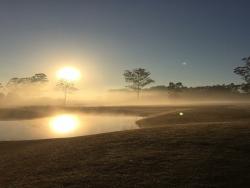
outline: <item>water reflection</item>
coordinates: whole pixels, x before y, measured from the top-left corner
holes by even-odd
[[[125,116],[114,114],[85,114],[81,113],[79,114],[58,114],[54,116],[46,118],[27,120],[4,121],[0,121],[0,140],[24,140],[39,139],[54,138],[71,137],[78,136],[95,134],[133,129],[137,129],[138,127],[135,122],[138,118],[134,116]]]
[[[59,115],[52,118],[49,123],[52,129],[55,133],[63,134],[70,133],[76,130],[79,125],[79,120],[78,116],[69,114],[62,114],[64,115]]]

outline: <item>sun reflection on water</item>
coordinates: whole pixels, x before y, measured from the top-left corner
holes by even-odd
[[[80,122],[79,121],[78,117],[76,115],[64,114],[63,115],[59,115],[52,118],[50,122],[50,125],[53,131],[53,132],[61,134],[71,133],[75,131],[78,127]]]

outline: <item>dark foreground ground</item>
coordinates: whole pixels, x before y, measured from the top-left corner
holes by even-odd
[[[204,106],[202,107],[187,107],[152,109],[145,107],[147,118],[138,122],[141,127],[147,127],[162,126],[155,128],[151,128],[81,137],[73,138],[34,141],[0,142],[0,187],[71,187],[250,187],[250,106]],[[184,116],[178,116],[179,111],[184,111]]]

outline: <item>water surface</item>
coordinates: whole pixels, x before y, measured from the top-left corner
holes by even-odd
[[[28,120],[2,121],[0,121],[0,141],[11,140],[25,140],[40,139],[55,138],[72,137],[79,136],[96,134],[108,132],[120,131],[132,129],[137,129],[138,127],[135,122],[138,118],[134,116],[126,116],[114,114],[59,114],[50,117]]]

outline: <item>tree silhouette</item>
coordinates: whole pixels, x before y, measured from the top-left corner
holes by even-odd
[[[7,84],[8,87],[16,87],[26,85],[30,85],[35,83],[39,83],[42,84],[48,82],[48,79],[46,74],[42,73],[38,73],[31,77],[17,78],[18,77],[11,78]]]
[[[2,83],[0,83],[0,103],[1,101],[4,97],[5,96],[3,92],[4,92],[4,85],[3,87]]]
[[[250,87],[250,56],[248,57],[246,57],[242,58],[242,62],[243,60],[245,65],[243,66],[239,66],[234,69],[234,73],[240,76],[240,77],[247,83],[243,85],[242,89],[246,91],[249,91]]]
[[[145,86],[150,84],[154,82],[155,81],[150,78],[151,73],[142,68],[139,68],[135,69],[131,70],[133,71],[127,70],[125,70],[123,76],[124,74],[125,81],[131,84],[127,86],[127,87],[135,91],[136,91],[137,95],[137,99],[139,99],[140,93],[140,92]]]
[[[30,83],[30,78],[21,78],[13,77],[15,78],[11,78],[7,84],[7,87],[9,88],[13,88],[17,89],[16,88],[27,84]]]
[[[44,83],[48,82],[48,79],[46,74],[42,73],[38,73],[36,74],[30,78],[30,81],[33,83]]]
[[[176,82],[178,83],[170,82],[169,83],[169,84],[167,88],[169,93],[169,95],[171,98],[175,98],[179,96],[179,93],[183,91],[184,88],[185,90],[185,88],[182,83],[183,82]]]
[[[68,95],[69,92],[76,91],[77,89],[72,81],[67,81],[69,80],[60,79],[62,80],[59,80],[57,84],[57,88],[63,91],[64,93],[64,104],[66,107]]]
[[[234,73],[241,76],[242,79],[248,83],[250,83],[250,56],[248,57],[242,58],[242,62],[243,60],[245,65],[243,66],[236,67],[234,70]]]
[[[19,78],[15,77],[10,79],[7,84],[6,87],[9,91],[17,93],[18,92],[25,91],[25,88],[29,88],[28,92],[29,91],[31,91],[41,92],[40,90],[44,84],[48,82],[48,79],[46,74],[42,73],[38,73],[33,76],[29,77]],[[32,90],[31,89],[32,87]]]
[[[169,89],[171,91],[177,92],[181,92],[184,87],[182,83],[183,82],[172,83],[174,82],[169,82],[168,90]]]

